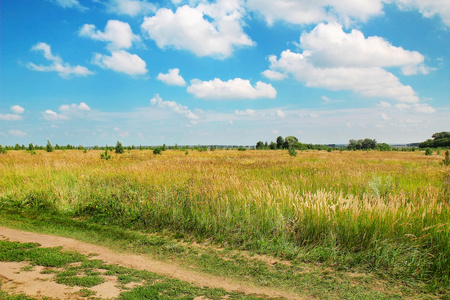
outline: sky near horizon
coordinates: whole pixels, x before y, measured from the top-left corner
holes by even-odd
[[[388,143],[408,143],[425,141],[435,132],[450,131],[450,1],[434,0],[225,0],[210,1],[195,0],[1,0],[0,8],[0,145],[29,144],[45,145],[48,139],[54,145],[114,145],[118,141],[125,145],[195,145],[199,144],[254,145],[259,141],[275,141],[277,136],[295,135],[302,143],[327,144],[346,144],[351,139],[369,138]]]

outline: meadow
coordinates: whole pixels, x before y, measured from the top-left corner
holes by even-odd
[[[428,289],[444,292],[450,288],[450,167],[441,164],[444,155],[425,156],[424,152],[335,151],[299,151],[296,157],[289,156],[288,151],[250,150],[184,151],[168,150],[157,156],[150,150],[133,150],[120,154],[111,153],[111,160],[100,159],[101,150],[90,150],[85,153],[78,150],[37,151],[33,154],[20,150],[0,155],[0,208],[10,214],[19,213],[23,215],[57,215],[68,219],[106,226],[118,226],[129,230],[151,232],[181,240],[200,243],[205,242],[229,249],[251,251],[260,255],[268,255],[289,261],[325,263],[341,270],[357,269],[395,280],[424,283]]]

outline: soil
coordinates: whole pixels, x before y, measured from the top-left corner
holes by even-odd
[[[232,281],[226,278],[214,276],[184,269],[178,265],[154,260],[146,256],[115,252],[106,248],[68,238],[22,231],[0,227],[0,239],[6,239],[10,241],[39,243],[43,247],[63,247],[63,249],[75,251],[85,255],[96,254],[95,259],[99,259],[108,264],[115,264],[130,268],[148,271],[178,279],[201,287],[220,288],[230,292],[237,291],[249,294],[257,294],[272,297],[283,297],[289,299],[306,299],[298,295],[263,287],[252,286]],[[51,280],[52,274],[41,274],[43,267],[35,266],[31,269],[26,262],[15,263],[7,262],[0,262],[0,271],[1,289],[9,293],[23,293],[35,297],[46,296],[61,299],[87,299],[80,296],[81,287],[70,287],[59,284]],[[90,289],[97,292],[94,297],[104,299],[116,298],[122,290],[116,286],[115,277],[104,276],[106,282]]]

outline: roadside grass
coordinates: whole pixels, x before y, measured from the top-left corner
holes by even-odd
[[[149,151],[131,151],[122,155],[113,155],[110,161],[99,160],[99,152],[56,151],[51,153],[40,152],[32,156],[24,152],[11,151],[0,157],[0,206],[3,212],[1,222],[7,226],[20,226],[26,230],[38,230],[106,244],[123,250],[149,254],[160,259],[174,260],[206,272],[226,274],[241,280],[299,290],[294,271],[300,264],[311,264],[319,269],[332,268],[335,281],[355,273],[369,274],[385,281],[399,283],[401,294],[416,293],[422,296],[427,293],[445,297],[450,289],[450,246],[449,169],[440,164],[440,156],[426,156],[420,153],[343,151],[335,152],[316,151],[300,152],[295,158],[282,151],[235,151],[193,152],[188,156],[178,151],[168,151],[156,156]],[[268,256],[291,262],[291,266],[272,267],[246,257],[230,259],[232,251]],[[316,274],[323,286],[319,294],[353,293],[356,289],[344,283],[344,291],[328,286],[329,277]],[[206,249],[192,245],[207,243]],[[306,290],[315,295],[314,287]],[[217,251],[212,248],[226,249]]]
[[[116,276],[124,291],[119,295],[118,299],[140,300],[143,299],[193,299],[196,297],[204,297],[208,299],[270,299],[268,296],[248,295],[238,292],[228,292],[221,289],[213,289],[205,287],[196,287],[191,284],[146,271],[140,271],[115,265],[107,264],[100,260],[91,260],[87,257],[78,253],[72,252],[69,254],[75,258],[61,265],[61,260],[56,257],[61,256],[66,256],[67,252],[57,248],[42,248],[37,244],[25,244],[4,240],[0,240],[1,253],[8,253],[0,258],[0,261],[26,261],[32,264],[50,267],[54,267],[58,266],[58,269],[53,270],[56,275],[54,280],[60,284],[71,286],[78,286],[85,287],[76,293],[81,297],[88,297],[95,296],[95,291],[88,289],[104,282],[104,279],[100,275]],[[5,292],[0,291],[0,295],[1,299],[10,300],[22,300],[35,299],[24,295],[9,295]],[[55,259],[53,260],[49,259],[45,264],[41,264],[32,253],[33,251],[39,249],[41,254]],[[132,282],[140,284],[137,287],[129,289],[125,285]],[[76,266],[71,266],[75,262],[82,262]],[[45,269],[48,275],[49,269]],[[54,256],[55,252],[60,255]]]

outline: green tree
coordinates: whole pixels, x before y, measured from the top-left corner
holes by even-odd
[[[46,151],[49,152],[53,152],[53,146],[51,144],[49,140],[47,140]]]
[[[35,147],[34,146],[32,143],[29,143],[28,149],[29,151],[33,151]]]
[[[286,149],[295,148],[297,146],[298,140],[296,137],[292,136],[287,136],[285,139],[284,144],[284,148]]]
[[[259,149],[264,149],[264,143],[262,141],[258,141],[256,145],[256,149],[261,150]]]
[[[115,147],[115,153],[122,154],[124,153],[124,147],[122,145],[118,140],[117,143]]]
[[[6,154],[7,151],[6,150],[1,144],[0,146],[0,154]]]
[[[283,137],[279,136],[278,136],[276,140],[277,149],[283,149],[284,143],[284,141]]]

